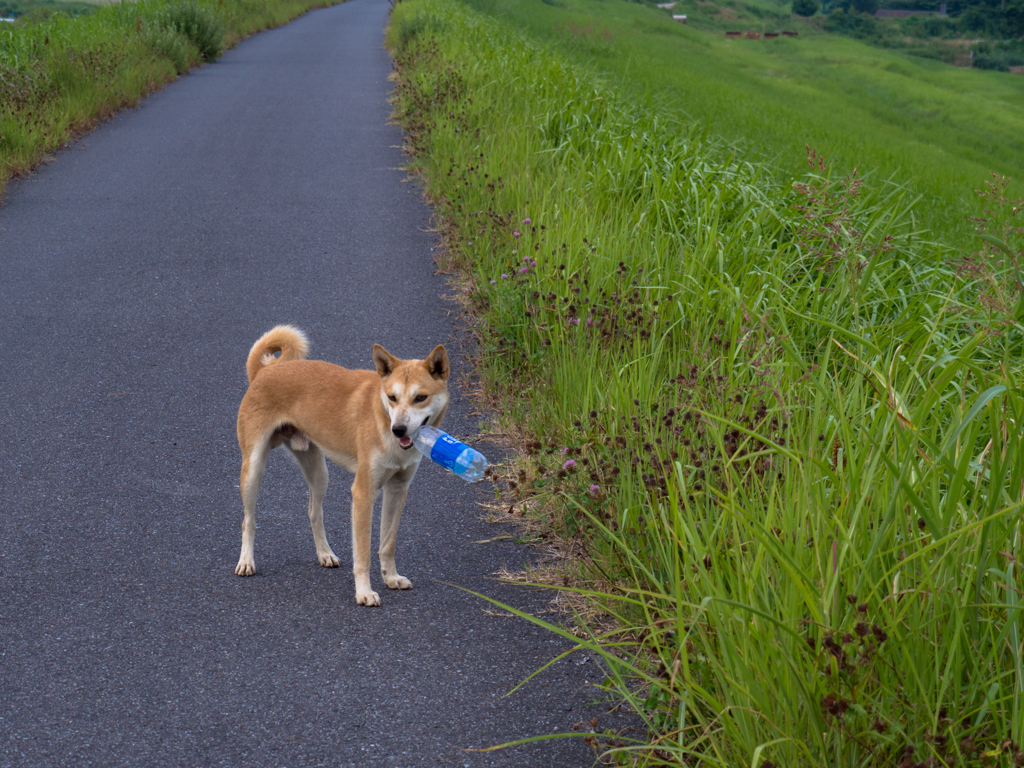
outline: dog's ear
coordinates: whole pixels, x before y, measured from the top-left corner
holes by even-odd
[[[449,361],[445,347],[439,344],[430,354],[424,362],[430,375],[434,378],[444,381],[448,379],[450,371]]]
[[[388,352],[379,344],[375,344],[373,350],[373,359],[378,372],[381,378],[386,377],[391,374],[400,361]]]

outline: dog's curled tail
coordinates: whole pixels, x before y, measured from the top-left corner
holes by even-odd
[[[289,325],[280,325],[275,327],[262,336],[253,346],[247,358],[246,369],[250,384],[257,374],[266,366],[281,362],[306,358],[309,350],[309,342],[304,333],[296,327]]]

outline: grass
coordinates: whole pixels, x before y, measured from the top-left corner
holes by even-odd
[[[555,46],[614,86],[638,107],[672,115],[681,122],[703,124],[708,131],[742,147],[745,155],[799,174],[806,145],[818,150],[839,174],[858,168],[883,182],[892,177],[923,198],[912,212],[918,225],[962,246],[974,233],[965,219],[980,212],[974,192],[991,170],[1014,179],[1024,163],[1024,78],[1003,73],[966,70],[900,53],[880,50],[848,38],[823,34],[810,22],[798,27],[801,37],[754,41],[731,39],[672,22],[665,13],[632,3],[565,0],[561,9],[533,0],[473,0],[472,6],[509,23],[535,38],[538,44]],[[1015,178],[1013,192],[1024,194],[1024,186]]]
[[[28,18],[15,24],[0,24],[0,193],[9,178],[31,170],[47,154],[116,111],[130,105],[192,67],[216,59],[225,48],[258,31],[281,24],[312,8],[330,4],[330,0],[144,0],[101,5],[87,15],[75,16],[61,13],[35,20]]]
[[[521,456],[497,478],[500,488],[583,554],[565,587],[591,596],[615,618],[615,628],[577,641],[606,658],[609,689],[630,703],[648,724],[648,738],[603,734],[604,757],[619,764],[737,766],[1020,765],[1024,678],[1018,570],[1024,456],[1021,444],[1024,290],[1018,270],[1023,257],[1015,188],[987,175],[1001,156],[942,142],[965,134],[970,120],[953,114],[921,129],[932,141],[907,148],[908,132],[874,97],[898,92],[951,105],[966,92],[1010,95],[1017,84],[982,73],[947,73],[840,40],[772,54],[738,49],[727,66],[722,41],[664,29],[648,9],[617,3],[503,4],[413,0],[395,6],[390,37],[400,75],[396,106],[414,162],[435,201],[452,262],[465,276],[465,301],[475,310],[484,377],[502,400],[503,428],[521,437]],[[757,68],[773,61],[790,74],[825,55],[866,61],[861,71],[774,85]],[[686,73],[651,65],[661,39],[708,56],[686,59]],[[1016,106],[1000,110],[995,96],[980,108],[997,124],[1014,124]],[[921,160],[942,156],[941,169]]]

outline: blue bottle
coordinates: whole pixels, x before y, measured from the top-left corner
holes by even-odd
[[[414,438],[416,448],[435,462],[448,469],[469,482],[474,482],[483,478],[488,464],[484,455],[441,430],[430,426],[422,426]]]

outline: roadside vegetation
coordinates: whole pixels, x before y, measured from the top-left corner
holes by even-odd
[[[573,628],[545,624],[605,658],[608,689],[639,712],[649,733],[581,733],[610,764],[712,766],[1015,766],[1024,764],[1024,640],[1020,601],[1024,292],[1020,190],[1002,177],[1020,165],[1022,123],[1010,75],[932,68],[848,41],[784,41],[775,51],[744,49],[672,23],[645,6],[584,0],[408,0],[395,7],[389,37],[399,76],[395,104],[412,160],[433,199],[464,300],[475,316],[482,375],[501,406],[501,428],[519,441],[518,457],[494,476],[503,501],[574,553],[546,582],[591,600]],[[987,121],[1007,132],[999,146],[969,140]],[[952,108],[969,92],[985,118],[978,122]],[[898,91],[912,116],[903,120],[883,103]]]
[[[18,3],[17,10],[24,11],[16,23],[0,23],[0,193],[11,176],[30,170],[46,155],[121,108],[136,104],[142,97],[199,64],[216,59],[222,51],[254,32],[281,24],[311,8],[332,4],[332,0],[142,0],[104,5]]]

